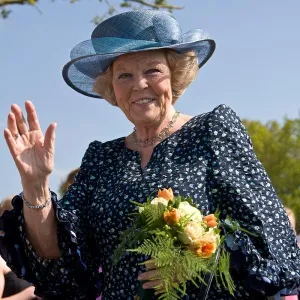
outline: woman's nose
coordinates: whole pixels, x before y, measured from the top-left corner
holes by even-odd
[[[142,76],[138,76],[140,77],[137,77],[134,83],[134,90],[138,90],[148,88],[148,83],[146,78]]]

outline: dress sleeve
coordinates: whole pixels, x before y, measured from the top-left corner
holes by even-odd
[[[61,252],[61,258],[54,260],[42,259],[37,255],[26,236],[24,228],[24,220],[22,212],[22,204],[20,196],[16,196],[14,200],[17,213],[18,230],[20,237],[20,256],[23,257],[25,272],[25,278],[28,278],[47,299],[63,299],[63,297],[70,299],[95,299],[97,295],[101,292],[101,275],[98,271],[100,266],[100,258],[98,253],[94,253],[95,249],[94,240],[90,231],[89,216],[90,205],[99,175],[99,152],[101,148],[101,142],[94,142],[89,145],[81,164],[80,171],[77,175],[74,183],[69,189],[62,199],[58,201],[56,195],[51,192],[54,209],[56,210],[58,241]]]
[[[300,285],[300,251],[297,245],[296,238],[282,204],[278,198],[266,173],[261,163],[257,158],[253,150],[252,144],[244,126],[233,110],[224,105],[220,105],[210,114],[207,120],[209,141],[212,156],[211,171],[211,180],[212,186],[211,193],[215,207],[221,209],[221,218],[228,216],[239,222],[241,227],[253,234],[247,234],[238,230],[227,237],[227,245],[231,252],[231,263],[233,271],[237,273],[239,278],[243,278],[245,287],[255,292],[266,295],[273,295],[282,289],[287,294],[296,292]]]

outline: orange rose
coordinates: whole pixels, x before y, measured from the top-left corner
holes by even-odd
[[[165,222],[169,225],[173,225],[178,224],[179,221],[181,216],[180,215],[180,211],[177,209],[173,209],[170,211],[165,211],[164,214],[164,218]]]
[[[199,239],[195,240],[191,246],[191,250],[195,251],[195,253],[199,256],[203,258],[209,258],[216,250],[220,242],[220,235],[215,233],[213,228],[210,228],[209,231],[204,233]]]
[[[196,251],[195,251],[198,256],[203,258],[207,258],[211,257],[215,250],[215,244],[213,243],[204,243],[200,246],[202,247],[197,248]]]
[[[172,200],[174,197],[173,192],[171,188],[167,189],[163,188],[165,189],[160,190],[160,188],[158,192],[158,197],[161,197],[167,200]]]
[[[207,223],[207,226],[212,228],[218,226],[218,223],[216,218],[214,214],[210,214],[206,216],[202,219]]]

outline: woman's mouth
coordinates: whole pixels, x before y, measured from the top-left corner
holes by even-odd
[[[156,99],[151,98],[153,99],[149,98],[143,98],[145,99],[141,99],[135,102],[135,104],[146,104],[150,103]]]

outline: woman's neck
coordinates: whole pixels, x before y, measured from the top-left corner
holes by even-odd
[[[136,124],[135,129],[135,135],[138,140],[143,141],[149,141],[154,138],[158,136],[161,132],[165,130],[169,131],[169,133],[172,132],[172,128],[178,117],[178,113],[176,113],[175,109],[172,109],[166,116],[161,119],[163,120],[156,122],[151,123],[153,124]]]
[[[146,145],[145,142],[139,142],[141,141],[145,141],[146,139],[150,140],[153,135],[151,134],[160,134],[158,133],[162,131],[156,127],[157,130],[155,132],[153,129],[148,131],[144,128],[145,132],[151,135],[144,135],[145,139],[143,139],[134,132],[127,136],[125,141],[127,149],[128,148],[137,151],[141,154],[146,153],[152,153],[154,147],[158,144],[168,136],[172,134],[178,130],[188,121],[192,118],[191,116],[187,115],[180,114],[173,125],[168,131],[168,134],[161,139],[160,140],[156,140],[153,144],[151,143]],[[170,120],[169,122],[166,122],[166,124],[170,124]],[[164,126],[159,127],[164,129]],[[172,117],[171,115],[171,119],[172,121]],[[176,113],[175,109],[174,112]]]
[[[157,141],[152,145],[148,147],[144,147],[138,146],[133,137],[133,133],[128,136],[125,138],[126,147],[132,150],[138,151],[140,155],[141,161],[141,168],[145,168],[150,160],[151,157],[155,146],[161,142],[162,141]],[[172,128],[171,127],[168,135],[169,135],[180,129],[180,128],[193,117],[186,115],[184,115],[180,114],[176,122]]]

